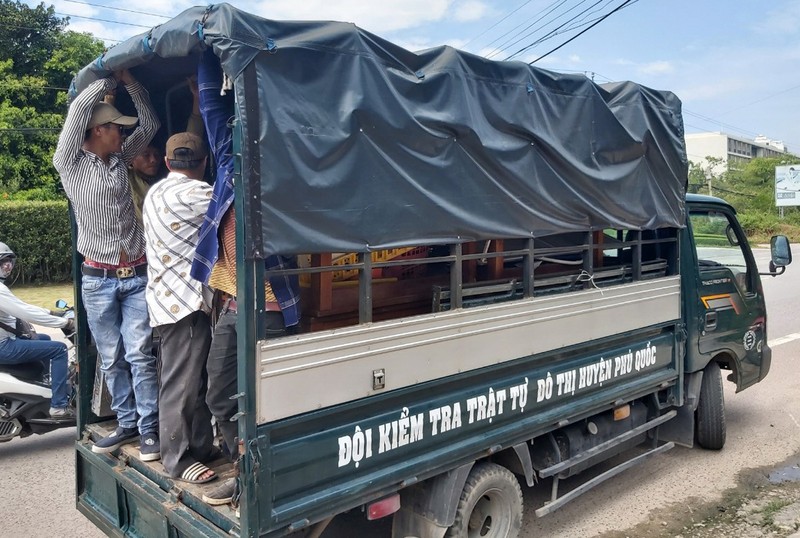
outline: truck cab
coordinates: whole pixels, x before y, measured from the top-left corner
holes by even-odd
[[[687,195],[688,218],[687,232],[692,238],[687,244],[695,246],[686,252],[687,259],[696,266],[696,271],[688,272],[685,283],[698,291],[696,300],[686,306],[688,319],[698,321],[688,325],[689,341],[698,343],[687,350],[687,371],[696,371],[712,360],[730,372],[728,379],[735,383],[738,392],[764,379],[770,369],[771,351],[767,343],[765,300],[758,269],[743,231],[737,221],[735,209],[721,199],[700,195]]]

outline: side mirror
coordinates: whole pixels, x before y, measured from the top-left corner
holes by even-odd
[[[770,247],[771,251],[771,259],[775,266],[780,267],[789,265],[792,261],[791,250],[788,237],[781,235],[771,237]]]
[[[56,308],[63,309],[67,307],[67,303],[66,300],[62,299],[58,299],[55,303]]]
[[[781,274],[785,271],[785,267],[792,262],[792,258],[790,244],[788,238],[783,235],[772,236],[770,243],[771,256],[770,267],[770,274],[774,276]],[[780,272],[776,271],[781,268]]]
[[[725,232],[728,240],[731,246],[739,246],[739,241],[736,235],[735,229],[730,225],[728,225]]]

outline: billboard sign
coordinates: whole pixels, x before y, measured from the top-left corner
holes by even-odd
[[[795,165],[777,166],[775,169],[775,187],[776,207],[789,206],[796,206],[800,205],[800,164]]]

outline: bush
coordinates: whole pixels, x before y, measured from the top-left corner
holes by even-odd
[[[10,281],[21,283],[46,282],[65,282],[71,280],[72,248],[68,205],[66,201],[29,201],[25,202],[9,201],[0,204],[0,240],[8,245],[17,255],[17,265]]]
[[[792,243],[800,241],[800,219],[797,214],[788,214],[786,218],[782,219],[777,215],[771,212],[746,211],[738,213],[738,218],[745,232],[751,243],[763,243],[767,242],[771,236],[778,234],[786,235]]]

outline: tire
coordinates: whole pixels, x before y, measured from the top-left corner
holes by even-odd
[[[726,440],[725,410],[721,371],[719,365],[712,361],[704,369],[699,401],[695,415],[696,428],[695,437],[698,444],[705,449],[714,450],[722,449]]]
[[[494,463],[481,463],[474,466],[467,479],[458,504],[454,524],[447,530],[446,537],[455,538],[517,538],[522,525],[523,505],[522,491],[515,475],[507,469]]]

